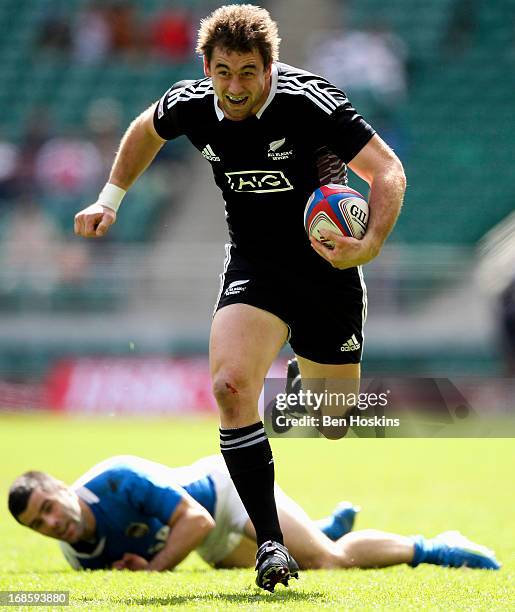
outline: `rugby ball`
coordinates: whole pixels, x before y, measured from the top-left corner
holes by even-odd
[[[365,234],[368,222],[369,212],[367,200],[358,192],[344,185],[334,184],[328,184],[316,189],[309,198],[304,211],[304,225],[307,233],[330,249],[334,248],[334,242],[324,237],[324,230],[329,230],[341,235],[361,239]]]

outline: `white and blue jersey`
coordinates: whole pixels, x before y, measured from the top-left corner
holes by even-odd
[[[165,544],[169,531],[168,522],[182,499],[189,496],[198,502],[215,518],[217,495],[213,475],[209,472],[219,464],[219,457],[207,458],[190,466],[173,468],[140,458],[129,456],[120,456],[106,460],[90,470],[71,487],[79,497],[89,505],[96,519],[96,538],[94,542],[79,542],[73,545],[61,541],[61,547],[69,563],[76,569],[94,569],[109,568],[112,563],[122,558],[125,553],[133,553],[150,560]]]

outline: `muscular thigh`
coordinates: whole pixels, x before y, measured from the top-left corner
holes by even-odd
[[[306,402],[306,408],[309,413],[317,418],[318,425],[317,429],[323,436],[329,439],[339,439],[344,437],[348,430],[348,414],[355,406],[355,401],[358,396],[360,388],[360,364],[320,364],[297,355],[302,381],[302,388],[304,392],[311,392],[310,401]],[[317,398],[315,402],[312,398]]]
[[[219,407],[222,427],[242,427],[257,423],[260,419],[258,409],[258,401],[265,377],[274,359],[285,341],[287,334],[287,326],[279,319],[270,313],[246,304],[231,304],[217,311],[213,321],[210,342],[210,367],[214,394]]]
[[[320,403],[328,409],[333,409],[334,414],[344,414],[354,407],[350,404],[359,392],[361,368],[360,363],[344,364],[321,364],[297,355],[302,381],[302,387],[304,391],[310,390],[321,394],[329,401]]]
[[[280,284],[263,271],[255,268],[231,246],[227,250],[227,257],[221,277],[220,290],[212,325],[210,341],[210,364],[213,375],[222,368],[246,372],[245,376],[259,382],[260,388],[272,362],[288,337],[288,327],[284,320],[281,307]]]
[[[213,320],[210,338],[210,366],[212,374],[222,368],[242,372],[250,379],[262,386],[264,378],[273,360],[287,339],[288,330],[286,324],[274,314],[247,304],[231,304],[217,311]]]

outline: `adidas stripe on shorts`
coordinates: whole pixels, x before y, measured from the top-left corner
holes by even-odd
[[[285,322],[290,330],[288,341],[295,354],[318,363],[327,364],[360,363],[363,347],[363,325],[366,318],[367,306],[366,289],[360,267],[339,271],[331,269],[331,273],[322,278],[316,274],[304,274],[300,268],[288,273],[254,266],[227,244],[224,270],[221,275],[220,290],[214,312],[228,305],[239,303],[248,304],[272,313]]]

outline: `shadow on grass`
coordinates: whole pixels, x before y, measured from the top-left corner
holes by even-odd
[[[184,595],[172,595],[165,597],[130,597],[123,599],[117,599],[117,604],[124,604],[130,606],[138,605],[145,606],[176,606],[188,604],[193,604],[196,602],[210,602],[221,605],[226,604],[265,605],[271,603],[281,603],[293,605],[296,603],[311,601],[314,599],[325,600],[327,597],[327,593],[313,591],[307,592],[295,591],[279,591],[270,594],[263,592],[255,591],[257,592],[226,593],[214,592],[198,594]],[[92,599],[79,597],[77,600],[86,602]]]

